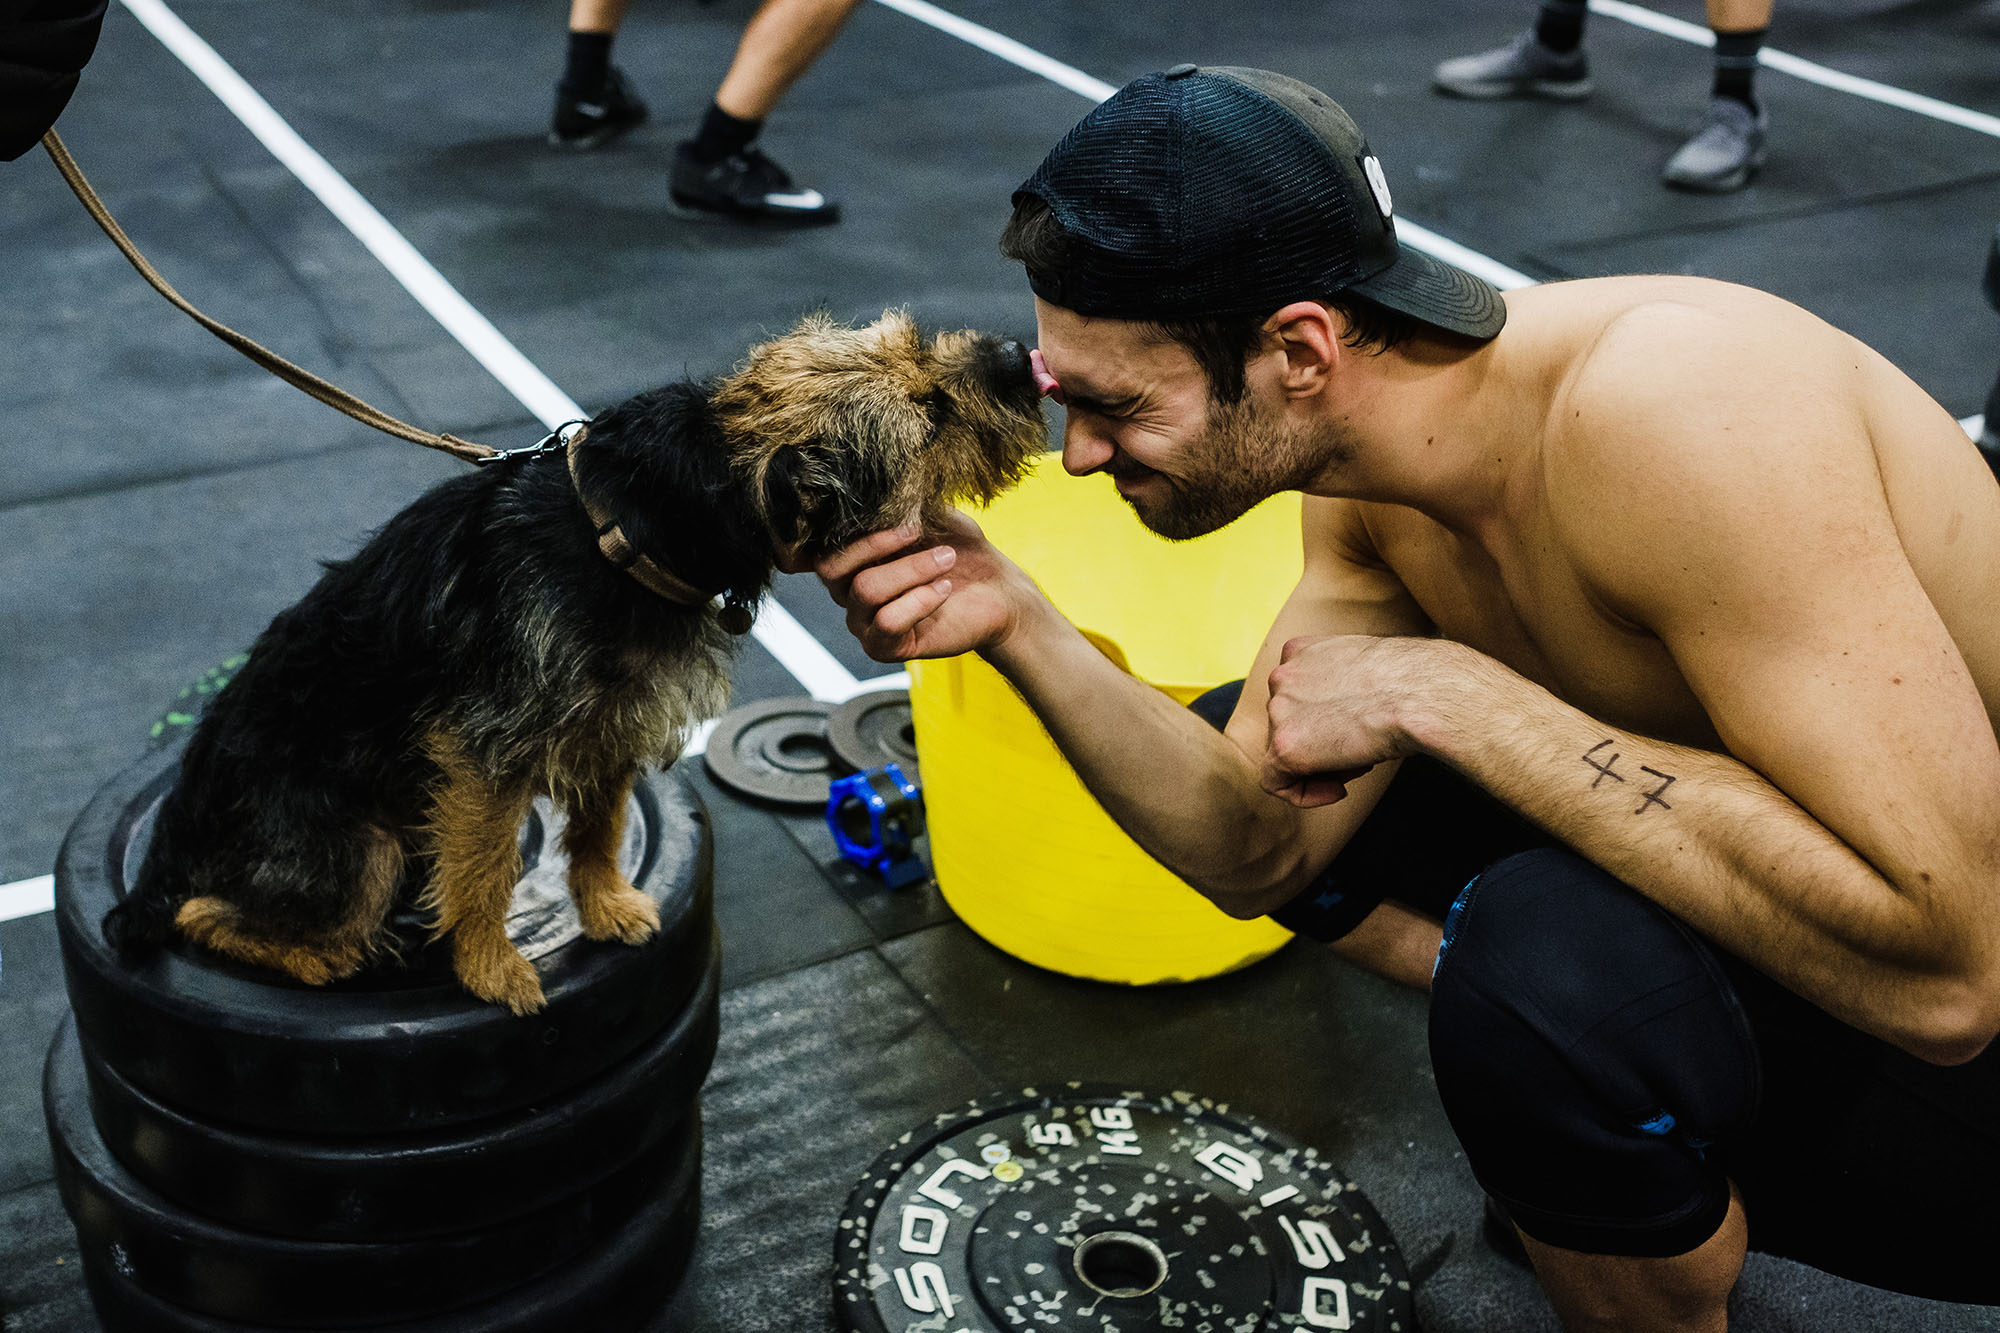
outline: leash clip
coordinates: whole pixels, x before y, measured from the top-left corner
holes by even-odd
[[[554,452],[567,449],[577,430],[588,424],[584,420],[578,419],[563,423],[533,445],[506,451],[498,451],[490,455],[475,460],[476,465],[501,464],[532,459]]]

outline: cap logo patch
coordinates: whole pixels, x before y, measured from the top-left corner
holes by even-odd
[[[1379,211],[1384,219],[1393,218],[1393,203],[1386,177],[1378,158],[1371,154],[1363,158],[1361,164]]]

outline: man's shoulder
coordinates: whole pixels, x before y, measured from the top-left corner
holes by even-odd
[[[1644,412],[1660,425],[1698,418],[1700,406],[1754,418],[1757,409],[1800,383],[1838,383],[1853,369],[1856,345],[1851,338],[1793,303],[1752,288],[1707,279],[1669,278],[1615,280],[1574,328],[1558,395],[1550,425],[1588,421],[1591,411]]]
[[[1864,387],[1856,372],[1870,354],[1851,338],[1780,298],[1729,284],[1684,280],[1641,290],[1640,298],[1612,312],[1571,365],[1551,409],[1539,459],[1546,516],[1581,572],[1608,592],[1647,565],[1647,552],[1669,551],[1685,540],[1727,545],[1745,528],[1790,519],[1789,497],[1827,514],[1854,505],[1857,479],[1873,476]]]
[[[1541,443],[1543,465],[1557,474],[1612,481],[1645,472],[1674,473],[1723,465],[1746,449],[1779,448],[1803,435],[1861,431],[1863,402],[1857,391],[1856,368],[1869,354],[1849,337],[1787,301],[1730,284],[1684,280],[1685,286],[1641,288],[1635,299],[1603,312],[1601,320],[1577,332],[1548,402]]]

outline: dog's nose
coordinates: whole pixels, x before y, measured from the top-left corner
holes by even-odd
[[[995,350],[995,365],[1003,377],[1011,381],[1031,377],[1031,369],[1027,349],[1018,341],[1009,339],[1000,343]]]
[[[1036,384],[1028,351],[1019,340],[995,335],[982,335],[977,344],[972,368],[987,392],[995,398],[1033,414],[1039,414],[1041,394]]]

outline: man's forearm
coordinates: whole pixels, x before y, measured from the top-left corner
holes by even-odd
[[[1493,660],[1459,645],[1434,644],[1438,673],[1408,716],[1408,734],[1417,747],[1439,758],[1713,940],[1837,1017],[1927,1058],[1952,1059],[1935,1041],[1933,1013],[1948,989],[1950,969],[1921,903],[1906,895],[1776,787],[1730,756],[1635,735],[1597,721]]]
[[[1031,618],[985,656],[1025,698],[1079,777],[1122,829],[1164,865],[1232,914],[1249,915],[1276,906],[1297,867],[1299,812],[1263,793],[1252,761],[1228,739],[1165,694],[1121,670],[1051,608]]]

